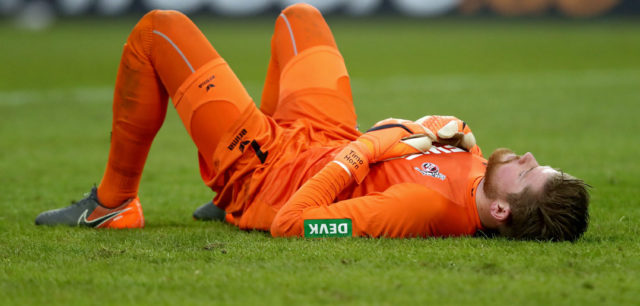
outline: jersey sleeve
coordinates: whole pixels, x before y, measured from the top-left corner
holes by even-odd
[[[271,232],[273,236],[303,236],[311,231],[304,226],[317,228],[318,224],[331,224],[331,220],[350,220],[349,225],[352,236],[384,237],[414,237],[467,235],[475,233],[475,227],[469,225],[466,209],[451,202],[440,194],[421,185],[413,183],[404,183],[393,185],[384,191],[333,203],[339,192],[351,182],[350,176],[335,163],[331,163],[322,170],[301,187],[281,209],[272,223]],[[308,221],[321,221],[320,223]]]

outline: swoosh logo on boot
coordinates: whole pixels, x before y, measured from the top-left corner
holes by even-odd
[[[104,223],[131,209],[130,207],[122,210],[116,211],[115,211],[95,219],[91,220],[87,220],[87,214],[89,210],[85,209],[83,213],[80,216],[77,223],[78,225],[82,225],[90,227],[98,227]]]

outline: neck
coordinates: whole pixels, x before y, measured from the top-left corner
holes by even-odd
[[[491,216],[490,207],[492,200],[488,197],[484,191],[484,187],[485,179],[484,177],[478,185],[476,192],[476,205],[478,214],[481,222],[484,228],[489,229],[497,229],[499,225],[492,215]]]

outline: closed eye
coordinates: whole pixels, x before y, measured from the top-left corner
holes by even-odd
[[[536,167],[533,167],[529,169],[520,173],[521,178],[522,177],[526,175],[528,173]]]

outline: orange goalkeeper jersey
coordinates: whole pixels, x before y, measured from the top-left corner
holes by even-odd
[[[245,120],[240,121],[226,135],[228,146],[220,146],[210,163],[201,163],[201,173],[207,185],[217,192],[214,202],[232,216],[232,223],[242,229],[272,230],[273,235],[298,236],[314,236],[348,228],[353,236],[378,236],[397,237],[470,235],[481,227],[475,204],[475,190],[485,172],[486,160],[479,156],[450,146],[436,146],[428,153],[373,164],[368,175],[361,184],[350,183],[349,176],[342,168],[326,167],[343,147],[358,137],[359,133],[351,128],[333,124],[332,128],[313,129],[308,120],[297,120],[283,127],[267,116],[260,116],[256,108],[250,108]],[[208,169],[207,164],[215,165],[215,172]],[[320,179],[313,176],[321,173]],[[344,220],[339,225],[336,220]]]
[[[273,236],[304,236],[315,237],[338,236],[403,237],[451,236],[470,235],[482,228],[475,204],[475,191],[485,172],[486,160],[480,157],[454,147],[446,146],[435,146],[428,154],[419,154],[379,163],[372,165],[370,173],[360,185],[355,185],[350,178],[348,173],[336,164],[331,164],[314,177],[288,201],[275,218],[271,229]]]

